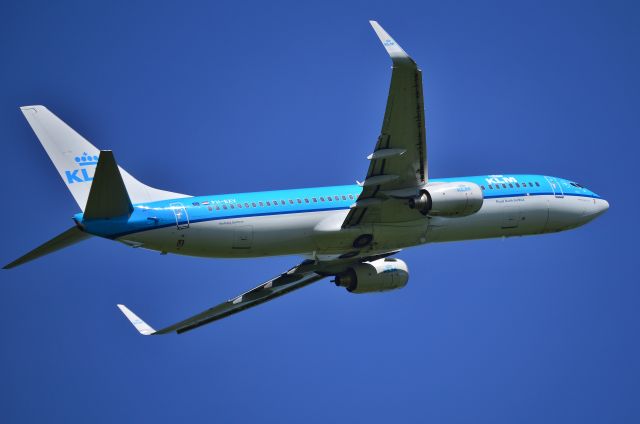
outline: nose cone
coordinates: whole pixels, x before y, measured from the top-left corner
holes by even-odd
[[[591,221],[605,213],[609,208],[609,204],[606,200],[599,198],[595,198],[592,203],[584,212],[580,219],[581,222],[580,225],[584,224]]]
[[[608,210],[609,204],[606,200],[599,198],[588,198],[573,196],[566,196],[563,198],[557,198],[549,203],[549,217],[547,222],[546,231],[562,231],[578,227],[590,222],[604,213]]]
[[[594,218],[601,215],[609,209],[609,204],[606,200],[602,199],[595,199],[595,201],[593,207],[593,212]]]

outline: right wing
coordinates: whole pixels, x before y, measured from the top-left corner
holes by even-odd
[[[342,228],[354,227],[361,224],[416,219],[415,213],[409,215],[405,206],[398,207],[397,202],[387,202],[388,199],[413,197],[417,195],[420,187],[428,182],[422,75],[415,62],[376,21],[369,21],[393,62],[392,73],[387,103],[381,131],[373,152],[368,158],[370,162],[366,178],[362,184],[363,190],[343,223]]]

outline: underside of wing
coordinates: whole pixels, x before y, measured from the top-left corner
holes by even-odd
[[[145,322],[123,304],[117,305],[124,315],[138,331],[141,335],[161,335],[175,332],[179,334],[194,329],[271,300],[311,284],[329,276],[344,273],[356,264],[381,260],[399,252],[393,251],[379,252],[373,255],[346,259],[339,258],[325,261],[306,260],[288,271],[244,293],[218,305],[168,327],[156,330]]]
[[[381,132],[372,154],[368,156],[370,163],[366,178],[362,183],[363,191],[343,224],[343,228],[351,227],[370,222],[389,222],[416,219],[415,211],[408,211],[405,205],[396,199],[405,199],[417,195],[419,188],[426,184],[428,179],[422,75],[416,64],[376,21],[370,22],[393,61],[393,67],[388,99]]]
[[[311,271],[303,272],[298,272],[299,267],[295,267],[287,272],[227,301],[175,324],[156,331],[123,305],[117,305],[125,315],[142,335],[159,335],[175,332],[179,334],[194,329],[276,298],[290,292],[306,286],[314,282],[321,280],[324,276]]]

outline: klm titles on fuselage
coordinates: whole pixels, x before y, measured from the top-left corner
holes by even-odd
[[[80,168],[72,170],[65,170],[65,174],[68,184],[80,183],[84,182],[88,182],[93,180],[93,174],[94,168],[86,168],[88,167],[92,167],[97,165],[98,159],[98,155],[89,155],[85,152],[80,156],[75,157],[75,161]],[[91,169],[91,176],[88,170]]]
[[[505,177],[502,175],[491,175],[493,176],[489,176],[489,178],[485,178],[485,181],[489,184],[501,184],[516,183],[518,182],[516,178],[512,177]]]

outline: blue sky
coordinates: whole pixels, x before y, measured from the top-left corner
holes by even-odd
[[[575,179],[611,202],[609,213],[581,229],[547,236],[423,246],[400,254],[409,265],[412,277],[406,289],[383,295],[357,296],[324,281],[268,304],[182,336],[140,337],[114,306],[124,302],[154,326],[172,323],[259,284],[297,262],[296,256],[236,261],[158,255],[96,238],[14,270],[0,272],[0,320],[3,324],[0,364],[0,417],[3,422],[284,422],[592,423],[640,421],[640,331],[635,212],[639,207],[634,178],[639,150],[640,26],[637,2],[401,2],[134,2],[108,3],[19,1],[0,5],[0,169],[5,209],[1,258],[6,263],[69,227],[77,207],[17,107],[43,103],[100,148],[113,149],[120,164],[149,185],[179,192],[209,194],[344,184],[362,178],[383,117],[391,64],[367,21],[376,18],[423,68],[430,175],[436,177],[502,173],[538,173]]]

